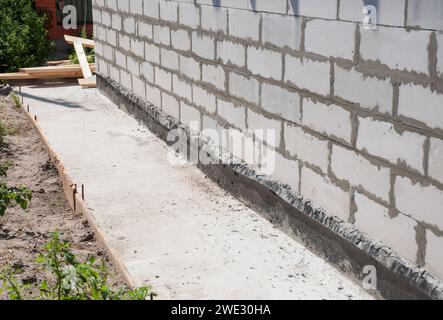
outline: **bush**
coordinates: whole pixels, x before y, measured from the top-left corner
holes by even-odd
[[[52,47],[47,35],[45,24],[46,19],[45,15],[37,13],[32,0],[0,0],[0,19],[1,23],[0,32],[0,67],[5,71],[15,71],[19,68],[24,67],[32,67],[40,65],[47,59]]]

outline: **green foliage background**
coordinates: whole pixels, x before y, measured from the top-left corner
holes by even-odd
[[[45,23],[46,18],[43,14],[37,13],[32,0],[0,0],[0,71],[3,72],[15,71],[19,68],[24,67],[34,67],[42,64],[47,58],[52,49],[52,45],[48,38]]]

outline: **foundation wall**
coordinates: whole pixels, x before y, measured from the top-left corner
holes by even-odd
[[[98,74],[104,78],[110,78],[130,92],[187,125],[192,123],[193,128],[204,133],[209,129],[231,128],[230,134],[247,130],[244,140],[249,147],[238,149],[230,138],[217,141],[234,155],[260,170],[264,157],[250,159],[250,153],[263,148],[275,153],[275,170],[266,173],[329,214],[339,218],[390,247],[404,259],[442,279],[443,275],[443,32],[443,1],[389,0],[368,1],[356,0],[237,0],[189,1],[93,0]],[[367,28],[362,24],[364,4],[377,7],[377,29]],[[268,129],[275,133],[274,139],[257,134],[254,129]]]

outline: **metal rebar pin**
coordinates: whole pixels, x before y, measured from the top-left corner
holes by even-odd
[[[73,190],[73,207],[75,213],[76,211],[76,200],[77,188],[77,184],[75,184]]]

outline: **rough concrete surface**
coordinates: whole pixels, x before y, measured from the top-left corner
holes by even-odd
[[[37,84],[22,87],[25,105],[29,105],[31,113],[37,115],[38,122],[54,151],[58,154],[72,178],[79,184],[85,184],[86,202],[103,232],[110,247],[116,251],[123,264],[137,285],[150,284],[162,299],[372,299],[369,294],[330,265],[272,226],[269,222],[218,187],[194,166],[187,164],[171,164],[167,160],[167,145],[93,89],[81,90],[76,84],[60,84],[48,85]]]

